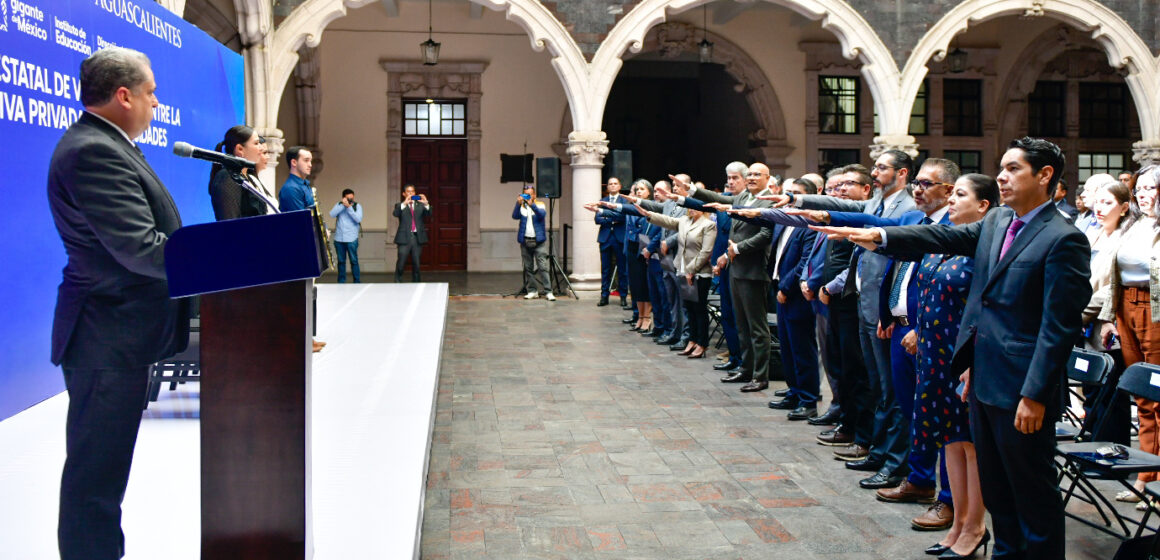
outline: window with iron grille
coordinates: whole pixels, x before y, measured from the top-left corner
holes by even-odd
[[[859,132],[858,120],[859,114],[860,80],[856,77],[819,76],[819,131],[823,133],[844,134],[855,134]]]
[[[929,104],[928,81],[923,79],[912,107],[909,124],[909,134],[915,136],[928,134],[928,108]]]
[[[1081,152],[1078,156],[1078,179],[1081,184],[1095,174],[1106,173],[1114,176],[1125,169],[1125,163],[1126,159],[1125,154],[1119,153],[1085,153]]]
[[[1128,93],[1125,83],[1097,83],[1081,82],[1079,86],[1080,118],[1080,136],[1084,138],[1122,138],[1127,136],[1127,105]]]
[[[1035,137],[1066,137],[1066,96],[1067,84],[1063,81],[1037,81],[1035,89],[1028,95],[1028,135]]]
[[[944,126],[944,136],[982,136],[982,81],[977,79],[943,79]]]
[[[465,125],[465,102],[457,102],[434,101],[429,103],[424,101],[404,101],[404,136],[443,137],[459,137],[466,136]]]
[[[981,160],[982,155],[980,151],[960,150],[946,150],[944,153],[944,158],[953,161],[958,164],[962,173],[982,173]]]

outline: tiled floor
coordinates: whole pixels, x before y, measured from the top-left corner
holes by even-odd
[[[909,522],[924,506],[882,503],[856,485],[859,473],[844,469],[827,448],[813,442],[818,429],[784,420],[784,414],[766,408],[772,392],[744,395],[718,382],[708,360],[687,360],[625,329],[620,320],[626,315],[615,306],[596,308],[593,298],[555,302],[470,298],[453,300],[449,306],[422,536],[423,559],[613,558],[676,559],[723,558],[865,559],[926,558],[921,550],[940,539],[942,534],[911,531]],[[1119,542],[1068,521],[1069,559],[1111,559]]]

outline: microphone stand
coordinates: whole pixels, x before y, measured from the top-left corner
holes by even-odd
[[[246,181],[246,176],[241,173],[242,168],[231,166],[223,165],[223,168],[227,170],[233,180],[244,189],[248,191],[262,201],[268,208],[273,209],[276,214],[282,212],[267,199],[266,195],[260,192]]]

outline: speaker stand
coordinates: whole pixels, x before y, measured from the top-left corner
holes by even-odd
[[[549,215],[548,230],[549,240],[549,280],[553,293],[565,293],[558,289],[565,285],[568,291],[575,299],[580,300],[562,267],[559,263],[554,253],[554,235],[552,227],[554,223],[554,198],[548,198],[549,202]]]

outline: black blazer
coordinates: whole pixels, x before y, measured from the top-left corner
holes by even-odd
[[[244,187],[237,184],[226,169],[219,169],[214,175],[209,188],[210,195],[216,221],[265,215],[267,211],[267,205],[258,197]]]
[[[416,232],[412,234],[411,230],[412,220],[412,214],[405,201],[395,205],[393,215],[400,220],[394,241],[397,244],[404,245],[409,243],[413,235],[417,237],[420,244],[428,243],[428,237],[425,222],[426,217],[430,215],[429,207],[415,200],[414,205],[414,220]]]
[[[885,228],[888,246],[880,250],[888,254],[909,252],[947,253],[974,257],[974,274],[951,365],[955,374],[971,368],[971,388],[979,402],[1013,411],[1022,396],[1046,405],[1050,418],[1057,416],[1060,408],[1059,390],[1071,350],[1082,328],[1081,314],[1090,297],[1090,249],[1084,234],[1066,222],[1053,205],[1046,206],[1026,224],[1002,260],[998,259],[1009,225],[1015,217],[1010,208],[999,208],[989,212],[983,220],[962,226],[924,225]]]
[[[59,287],[52,334],[52,363],[73,368],[124,368],[148,365],[184,349],[188,340],[188,317],[186,301],[169,299],[163,252],[168,236],[181,226],[181,219],[172,197],[137,148],[127,141],[114,126],[86,112],[63,134],[52,156],[47,189],[51,213],[69,259]]]

